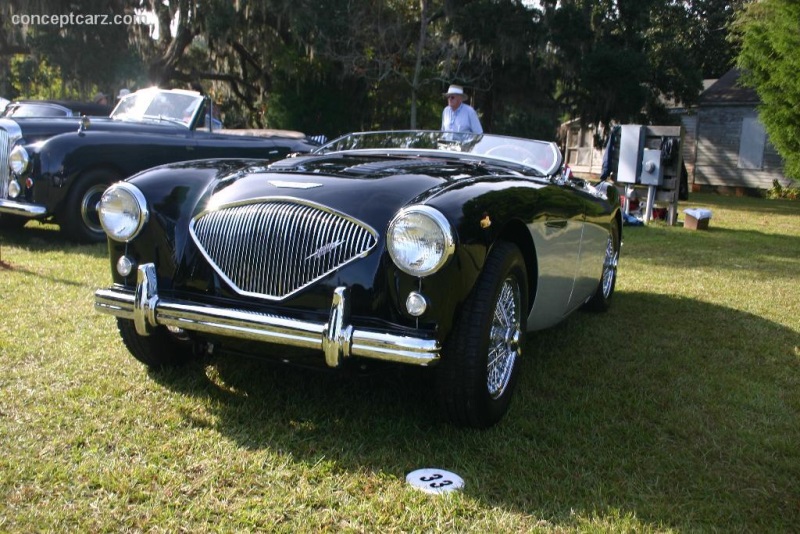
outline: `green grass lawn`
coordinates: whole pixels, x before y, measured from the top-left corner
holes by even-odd
[[[105,246],[66,246],[52,227],[30,223],[20,232],[0,234],[0,357],[4,366],[0,381],[0,532],[119,532],[298,531],[393,532],[408,531],[533,532],[797,532],[800,516],[800,203],[696,194],[680,207],[708,207],[714,212],[707,232],[660,224],[626,228],[615,303],[608,314],[578,313],[552,330],[531,334],[517,396],[506,419],[488,431],[461,430],[440,424],[433,415],[434,395],[416,373],[342,376],[272,366],[260,361],[229,358],[166,373],[150,373],[127,353],[117,335],[114,318],[93,311],[93,291],[111,280]],[[463,492],[430,497],[407,486],[404,475],[423,466],[456,471],[467,482]]]

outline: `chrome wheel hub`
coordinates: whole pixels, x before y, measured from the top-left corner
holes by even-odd
[[[491,397],[495,399],[500,397],[505,391],[510,381],[516,360],[521,354],[521,346],[520,341],[522,337],[521,324],[521,295],[519,285],[515,278],[509,277],[503,283],[495,308],[490,333],[488,357],[487,388]]]
[[[619,256],[619,252],[615,249],[613,236],[609,235],[603,267],[602,280],[602,291],[604,298],[608,298],[610,295],[613,287],[618,265]]]
[[[88,189],[81,200],[80,210],[82,221],[87,228],[93,232],[103,232],[102,226],[100,225],[97,207],[100,200],[107,187],[105,184],[98,184]]]

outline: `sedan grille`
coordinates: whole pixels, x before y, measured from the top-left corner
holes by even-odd
[[[7,131],[0,128],[0,198],[7,198],[8,194],[8,189],[10,177],[10,170],[8,164],[8,160],[10,149],[10,137]]]
[[[377,243],[377,233],[370,227],[345,215],[317,204],[302,202],[292,199],[268,199],[250,203],[234,204],[203,213],[193,220],[190,229],[195,242],[217,272],[241,294],[276,300],[284,298],[308,286],[351,261],[368,254]]]

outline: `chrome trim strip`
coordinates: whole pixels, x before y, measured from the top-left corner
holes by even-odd
[[[133,320],[140,335],[147,335],[154,326],[168,326],[237,338],[317,350],[322,352],[329,367],[338,367],[343,360],[352,356],[422,366],[437,362],[440,357],[441,348],[437,340],[355,329],[349,322],[349,296],[346,287],[339,287],[334,291],[329,319],[324,324],[248,311],[194,304],[184,301],[164,299],[158,296],[155,267],[152,263],[139,266],[136,291],[115,287],[95,291],[95,309],[99,312]]]
[[[157,278],[154,264],[150,263],[141,266],[137,272],[137,284],[134,296],[134,311],[133,318],[136,331],[139,335],[144,336],[149,335],[152,329],[156,324],[155,311],[159,299],[157,293]]]
[[[329,320],[325,326],[322,341],[322,349],[325,355],[326,364],[330,367],[337,367],[341,359],[351,356],[351,345],[353,333],[353,326],[344,324],[349,318],[349,304],[345,287],[337,287],[334,291]]]
[[[46,215],[47,209],[45,206],[33,204],[28,204],[5,199],[0,199],[0,213],[2,213],[33,218]]]

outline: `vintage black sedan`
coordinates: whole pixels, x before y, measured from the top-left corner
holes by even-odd
[[[282,158],[293,152],[307,152],[319,145],[310,142],[300,132],[263,130],[256,131],[214,130],[209,99],[196,92],[150,88],[132,93],[120,101],[109,117],[16,117],[0,118],[0,228],[15,229],[32,219],[56,222],[69,239],[81,242],[96,242],[106,240],[97,218],[96,205],[103,191],[111,184],[147,168],[171,162],[217,157],[250,157],[273,160]]]
[[[524,353],[526,332],[551,326],[579,308],[606,310],[614,293],[622,230],[618,192],[568,178],[562,171],[562,156],[556,144],[501,136],[421,131],[355,133],[339,138],[310,154],[270,163],[227,159],[178,163],[151,169],[110,187],[99,202],[99,217],[108,238],[113,285],[95,291],[95,309],[116,316],[122,340],[134,357],[150,367],[176,366],[208,354],[244,354],[336,368],[382,361],[429,368],[436,385],[438,404],[447,420],[462,426],[487,427],[499,421],[507,411]]]

